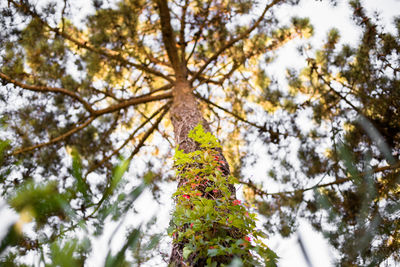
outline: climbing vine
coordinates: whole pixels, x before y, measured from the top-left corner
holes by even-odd
[[[276,266],[277,255],[266,246],[262,239],[267,236],[261,231],[256,229],[256,214],[249,211],[249,206],[236,199],[235,193],[230,188],[239,181],[231,175],[225,176],[221,168],[224,163],[219,152],[221,147],[217,139],[210,132],[205,132],[202,126],[198,125],[187,135],[198,143],[200,150],[189,153],[176,149],[174,158],[176,173],[179,180],[179,187],[173,195],[176,201],[176,205],[169,230],[169,234],[173,237],[173,242],[183,247],[183,260],[191,266],[225,266],[234,261],[242,263],[234,266]]]

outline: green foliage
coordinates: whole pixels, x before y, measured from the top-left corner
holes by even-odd
[[[106,258],[105,267],[113,267],[115,266],[120,267],[125,266],[129,266],[129,263],[125,260],[125,256],[124,255],[126,251],[129,247],[136,247],[139,241],[140,229],[135,229],[129,233],[127,237],[127,239],[124,245],[118,253],[114,256],[111,255],[111,252],[109,252]]]
[[[75,179],[77,184],[76,185],[78,192],[82,193],[83,196],[86,202],[90,201],[90,188],[85,181],[82,175],[82,166],[81,159],[76,149],[73,149],[71,153],[72,157],[72,174]]]
[[[90,240],[86,238],[79,243],[78,239],[68,240],[58,240],[50,245],[50,249],[49,256],[51,264],[46,264],[46,266],[74,267],[77,266],[84,266],[84,263],[90,249]]]
[[[21,239],[22,239],[20,234],[14,226],[9,226],[11,227],[8,227],[6,234],[1,241],[0,248],[0,254],[9,246],[14,246],[18,245],[21,241]],[[15,256],[13,255],[8,255],[8,257],[6,257],[2,263],[3,264],[8,264],[9,258],[13,258]]]
[[[289,180],[294,190],[273,196],[277,200],[259,201],[260,211],[267,216],[280,218],[280,225],[275,228],[268,221],[267,226],[282,233],[290,233],[294,231],[296,224],[289,224],[288,228],[281,227],[283,222],[295,222],[294,213],[300,213],[309,220],[316,230],[321,232],[338,252],[339,257],[337,264],[343,266],[378,266],[386,261],[399,263],[400,259],[398,238],[399,226],[397,222],[399,196],[397,192],[400,179],[399,169],[400,139],[399,131],[400,119],[398,111],[400,106],[398,63],[400,32],[389,32],[384,30],[378,19],[369,17],[361,1],[350,1],[354,20],[362,31],[360,42],[355,46],[339,45],[340,35],[338,29],[332,29],[328,34],[324,45],[320,49],[302,48],[303,53],[307,56],[308,66],[299,73],[289,70],[289,81],[293,93],[305,99],[298,113],[309,110],[311,130],[300,132],[301,147],[298,151],[301,172],[300,179],[292,176]],[[308,186],[298,186],[301,180],[310,181]],[[304,201],[307,205],[303,211],[302,207]],[[314,189],[311,195],[306,191]],[[397,209],[396,215],[390,212]]]
[[[139,239],[136,246],[131,246],[130,250],[134,259],[132,263],[135,266],[140,265],[158,256],[162,242],[160,242],[162,238],[166,236],[164,232],[166,229],[159,229],[157,224],[158,222],[154,216],[148,223],[141,228]]]
[[[330,242],[334,246],[343,253],[340,260],[340,264],[345,266],[360,262],[369,266],[377,266],[392,254],[394,259],[397,260],[397,253],[399,244],[396,240],[396,233],[399,227],[391,212],[399,210],[400,206],[395,196],[398,186],[393,187],[393,183],[399,184],[400,178],[398,172],[387,180],[388,185],[383,185],[381,178],[376,179],[371,168],[371,158],[366,158],[363,164],[365,168],[361,173],[357,168],[357,163],[354,159],[354,154],[350,151],[351,147],[343,144],[339,150],[340,158],[344,165],[352,185],[339,193],[333,190],[322,188],[314,190],[315,206],[310,202],[308,209],[313,213],[310,218],[315,228],[322,232]],[[317,223],[316,217],[323,215],[327,220],[325,224]],[[344,242],[339,239],[345,235],[346,241]]]
[[[174,243],[183,244],[183,259],[193,265],[205,258],[208,266],[213,266],[217,263],[223,263],[234,256],[240,258],[244,266],[275,266],[277,256],[263,243],[262,239],[266,237],[264,233],[256,229],[256,214],[249,212],[248,205],[236,199],[229,187],[238,181],[232,176],[224,177],[220,167],[222,161],[217,150],[220,146],[215,136],[208,132],[205,132],[202,126],[198,125],[187,135],[200,144],[201,150],[189,153],[177,150],[175,154],[176,174],[181,184],[173,195],[176,201],[176,206],[168,233],[174,238]]]
[[[0,139],[0,166],[5,166],[7,161],[6,156],[6,155],[9,151],[11,149],[10,140],[6,140]],[[11,172],[12,169],[9,165],[8,168],[0,168],[0,183],[3,183],[9,175]],[[5,119],[2,117],[0,117],[0,130],[3,128],[5,123]],[[4,193],[0,194],[3,195],[3,194]]]
[[[209,132],[205,132],[201,124],[198,124],[194,129],[189,132],[188,137],[199,143],[200,147],[206,149],[210,149],[221,148],[221,146],[218,141],[216,137],[211,133]]]
[[[75,235],[82,232],[89,237],[102,235],[107,218],[120,222],[148,185],[156,197],[170,177],[167,158],[170,151],[169,121],[159,123],[167,112],[177,77],[185,77],[193,89],[206,119],[221,141],[235,175],[244,184],[245,197],[258,206],[258,212],[266,216],[265,227],[268,233],[277,233],[285,237],[295,233],[299,216],[307,218],[317,230],[322,232],[339,252],[339,265],[376,265],[388,259],[399,262],[398,186],[400,145],[399,89],[400,18],[394,20],[395,32],[387,32],[377,19],[369,17],[361,1],[349,0],[355,22],[363,32],[358,45],[340,45],[340,29],[330,30],[323,46],[318,49],[299,47],[302,56],[307,56],[307,65],[302,71],[288,70],[289,90],[273,78],[270,66],[277,50],[294,37],[310,37],[314,31],[309,19],[295,17],[285,26],[273,15],[277,8],[284,9],[300,1],[209,0],[168,1],[173,29],[170,42],[164,41],[159,3],[144,0],[92,1],[94,10],[81,21],[77,21],[75,8],[86,1],[25,1],[1,1],[0,6],[0,108],[9,123],[0,142],[0,191],[22,218],[10,228],[1,244],[1,266],[17,266],[26,253],[36,256],[44,265],[56,260],[58,252],[64,260],[79,261],[85,257],[71,251],[84,251]],[[197,128],[191,135],[203,150],[187,154],[177,149],[175,159],[179,174],[188,176],[176,195],[179,228],[170,228],[183,245],[184,257],[191,261],[201,254],[213,260],[228,255],[232,266],[242,266],[247,256],[237,250],[246,244],[245,236],[252,235],[247,249],[262,257],[275,258],[271,251],[257,251],[252,214],[242,217],[247,207],[233,204],[231,185],[236,182],[232,176],[224,177],[214,161],[221,147],[213,136]],[[156,254],[145,249],[158,241],[136,228],[128,233],[123,252],[108,255],[108,264],[141,264]],[[277,183],[288,191],[272,193],[241,176],[242,168],[251,168],[266,156],[271,180],[263,180],[259,183]],[[143,158],[148,164],[144,174],[124,179],[124,172]],[[192,239],[195,233],[208,234],[212,249]],[[177,67],[165,49],[174,40],[172,49],[182,61]],[[21,229],[29,220],[35,228],[33,237],[26,236]],[[129,190],[125,185],[136,178],[143,179],[143,183]],[[261,8],[275,2],[260,19]],[[121,256],[130,252],[134,255],[135,263]],[[365,118],[372,126],[364,127],[358,118]],[[229,249],[236,251],[241,259],[230,257]],[[165,95],[164,99],[148,102],[151,97]],[[375,129],[381,137],[375,138],[371,129]],[[192,204],[203,218],[193,213]],[[213,233],[220,225],[224,231]],[[50,250],[55,245],[53,254],[43,253]],[[222,222],[223,215],[232,223]],[[206,181],[204,188],[198,181]],[[366,230],[375,235],[373,240]],[[120,160],[127,153],[130,157]]]
[[[57,181],[50,181],[46,183],[39,183],[31,179],[20,185],[8,199],[9,206],[19,213],[20,218],[17,222],[10,226],[5,237],[1,240],[0,251],[2,255],[0,259],[0,266],[26,266],[18,264],[17,257],[21,256],[17,253],[26,254],[30,251],[38,251],[42,254],[41,259],[46,266],[83,266],[92,248],[90,238],[94,231],[98,231],[100,229],[88,229],[87,222],[95,223],[101,228],[105,219],[110,216],[115,220],[120,220],[122,215],[126,213],[131,209],[134,202],[141,194],[146,187],[145,182],[128,192],[117,195],[123,181],[123,176],[129,166],[130,160],[124,160],[114,168],[114,174],[110,180],[110,183],[101,200],[95,203],[90,193],[90,188],[82,176],[82,161],[76,150],[71,150],[72,164],[71,174],[75,181],[66,191],[61,191]],[[106,259],[105,266],[131,266],[125,258],[126,249],[136,250],[140,243],[138,237],[141,233],[141,228],[136,228],[128,234],[126,243],[115,256],[109,252]],[[50,237],[39,235],[33,239],[25,235],[22,227],[28,222],[33,222],[37,232],[49,226],[55,227]],[[159,236],[154,235],[147,245],[139,251],[143,253],[156,247],[159,240]],[[82,214],[70,204],[72,200],[82,200],[82,206],[87,208],[90,213]],[[71,230],[79,230],[85,235],[79,234],[80,238],[74,236]],[[13,252],[12,247],[19,247],[18,253]],[[109,201],[118,197],[118,201]],[[44,254],[44,249],[49,252]]]
[[[69,201],[68,203],[69,193],[61,193],[58,189],[57,182],[53,181],[45,184],[37,184],[32,181],[28,181],[20,186],[13,196],[8,200],[9,205],[18,212],[22,212],[25,211],[31,214],[37,223],[37,227],[43,227],[51,216],[56,216],[63,220],[69,220],[72,215],[70,212]]]

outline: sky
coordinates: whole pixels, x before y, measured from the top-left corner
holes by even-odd
[[[314,0],[303,0],[301,5],[288,9],[278,9],[277,16],[288,21],[291,16],[309,17],[314,28],[314,36],[309,40],[295,40],[279,50],[275,62],[266,69],[284,84],[285,72],[286,67],[290,66],[298,69],[304,66],[304,61],[295,50],[299,44],[310,42],[314,47],[320,47],[329,29],[333,27],[339,29],[342,44],[346,43],[355,44],[359,37],[359,32],[351,21],[351,12],[346,0],[338,0],[338,6],[332,9],[327,0],[320,1]],[[333,266],[332,261],[334,253],[320,233],[315,233],[307,222],[301,221],[298,232],[288,239],[283,239],[278,236],[271,236],[267,243],[280,257],[279,267]],[[160,218],[158,224],[161,229],[169,224],[172,202],[170,196],[175,190],[174,185],[165,188],[161,201],[165,205],[160,208],[155,202],[149,192],[145,192],[135,204],[138,214],[129,214],[125,220],[124,227],[120,228],[112,239],[115,251],[120,246],[125,235],[125,228],[133,224],[138,225],[141,220],[137,218],[149,218],[153,216]],[[400,0],[364,0],[370,15],[375,11],[380,11],[383,24],[388,25],[392,22],[393,16],[399,15],[400,5]],[[94,249],[87,266],[101,266],[104,262],[108,247],[108,242],[118,223],[108,222],[106,234],[94,241]],[[6,207],[4,201],[0,199],[0,240],[8,226],[18,219],[18,215]],[[246,176],[261,180],[266,171],[262,159],[258,165],[251,170],[245,170]],[[306,262],[298,241],[300,235],[310,259],[310,264]],[[279,191],[273,188],[268,191]],[[388,30],[392,30],[391,26],[387,26]],[[146,266],[156,266],[152,263]]]

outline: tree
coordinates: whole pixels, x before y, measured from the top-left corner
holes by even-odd
[[[178,187],[175,197],[177,205],[170,231],[174,238],[170,264],[175,266],[226,264],[238,257],[247,265],[254,265],[247,251],[252,251],[272,263],[275,255],[262,245],[252,224],[252,217],[236,198],[228,162],[241,183],[246,185],[246,198],[258,205],[260,213],[267,216],[266,232],[278,231],[285,237],[295,231],[296,215],[299,211],[343,253],[341,264],[376,264],[392,256],[397,260],[398,228],[393,211],[398,212],[396,186],[398,179],[396,112],[398,80],[396,61],[390,57],[398,55],[398,43],[393,35],[380,32],[366,15],[358,1],[351,2],[358,22],[364,29],[364,38],[359,48],[344,47],[341,51],[335,50],[338,34],[332,30],[325,46],[314,58],[308,57],[309,67],[300,74],[290,70],[290,92],[281,89],[266,75],[266,64],[272,60],[273,51],[295,37],[308,37],[313,31],[307,19],[293,18],[291,26],[281,26],[272,11],[298,1],[273,0],[259,3],[252,1],[123,1],[106,5],[101,1],[93,1],[94,13],[86,18],[82,26],[73,20],[74,6],[67,1],[36,5],[29,1],[11,1],[2,4],[1,61],[0,77],[4,84],[1,101],[8,103],[19,99],[16,106],[7,105],[3,113],[8,124],[7,135],[11,141],[2,174],[2,193],[14,209],[33,218],[38,234],[34,237],[22,236],[12,228],[5,242],[19,248],[19,252],[11,250],[3,262],[13,262],[18,253],[34,250],[41,252],[43,261],[57,263],[70,260],[73,266],[84,263],[90,249],[87,238],[65,242],[65,238],[87,225],[95,225],[95,234],[101,234],[104,221],[109,216],[119,220],[145,188],[150,188],[156,196],[163,181],[169,177],[154,166],[156,156],[161,160],[169,154],[161,149],[170,139],[171,130],[178,149],[175,153]],[[290,186],[294,191],[274,193],[267,192],[255,182],[242,180],[241,169],[252,160],[255,151],[248,151],[245,158],[240,143],[249,143],[255,138],[261,141],[284,168],[270,172],[272,178]],[[124,247],[117,255],[108,255],[106,265],[126,264],[125,251],[136,248],[138,263],[143,259],[140,228],[129,231]],[[144,183],[124,191],[123,185],[129,185],[122,175],[138,155],[148,159],[148,171],[141,173]],[[202,225],[204,218],[193,217],[199,202],[215,205],[208,212],[227,220]],[[368,137],[354,122],[358,114],[366,129],[378,129],[393,150]],[[310,111],[316,123],[311,131],[303,131],[296,120],[305,110]],[[296,168],[287,151],[287,142],[301,142],[298,156],[303,168]],[[381,245],[375,249],[372,235],[364,233],[377,233]],[[316,148],[327,143],[328,157]],[[222,143],[224,153],[210,133],[211,129]],[[380,65],[393,69],[393,73],[382,73]],[[264,124],[251,119],[262,113]],[[331,231],[322,219],[339,227]],[[146,146],[152,138],[158,139],[154,147]],[[197,242],[196,233],[204,237],[205,243]],[[319,181],[314,187],[303,187],[311,181]],[[361,241],[367,241],[365,247],[352,246]],[[157,239],[155,235],[147,247],[152,247]],[[349,125],[349,132],[342,131],[342,125]],[[331,131],[324,130],[323,125],[331,125]],[[71,163],[65,161],[69,154],[73,159]],[[244,221],[233,220],[241,214]],[[369,120],[376,128],[368,127]]]
[[[9,183],[20,184],[25,197],[13,196],[9,202],[18,211],[22,212],[29,206],[27,200],[33,201],[33,213],[38,229],[50,224],[53,230],[52,237],[36,242],[34,248],[39,248],[39,243],[49,243],[64,235],[63,225],[72,218],[65,211],[64,205],[75,200],[77,204],[68,208],[85,222],[90,221],[105,206],[103,202],[110,201],[121,177],[117,170],[109,180],[112,163],[130,141],[139,139],[128,159],[132,159],[157,128],[169,110],[176,145],[186,153],[193,153],[200,149],[200,144],[187,136],[199,123],[210,133],[210,128],[198,106],[197,99],[226,111],[209,99],[216,87],[226,87],[225,94],[236,94],[233,105],[238,106],[246,94],[236,87],[245,85],[247,79],[240,81],[236,71],[252,65],[262,75],[262,68],[257,66],[257,59],[290,39],[303,34],[310,29],[307,20],[294,19],[291,27],[275,29],[273,19],[266,16],[271,9],[282,2],[277,0],[266,3],[260,15],[255,12],[261,5],[250,2],[196,1],[169,2],[162,0],[152,2],[142,1],[121,1],[112,8],[103,8],[100,1],[92,2],[97,9],[94,15],[89,16],[84,29],[80,29],[68,19],[69,2],[49,3],[43,6],[35,5],[27,1],[10,1],[3,8],[2,24],[6,30],[2,37],[2,67],[0,76],[9,94],[3,100],[8,102],[17,95],[12,90],[18,90],[30,104],[23,103],[14,110],[10,109],[6,112],[9,128],[16,137],[10,159],[21,160],[21,165],[15,167],[23,176],[13,181],[5,179],[4,188],[12,188]],[[184,261],[191,265],[211,264],[210,260],[227,264],[237,255],[245,262],[250,260],[245,248],[246,231],[239,228],[240,223],[226,217],[227,223],[213,222],[211,240],[223,239],[215,250],[203,246],[200,250],[187,240],[179,239],[178,235],[186,231],[190,221],[177,228],[170,264],[182,267]],[[212,163],[205,161],[187,165],[185,169],[197,170],[197,175],[206,180],[202,187],[195,187],[202,198],[229,203],[227,212],[233,214],[238,201],[232,184],[227,184],[228,192],[216,187],[217,181],[212,181],[199,166]],[[230,173],[227,161],[218,147],[208,147],[212,155],[220,162],[219,173],[214,175],[221,180],[228,179]],[[54,191],[61,194],[48,202],[57,203],[43,212],[35,194],[49,194]],[[73,169],[68,173],[63,169],[62,159],[65,155],[65,151],[63,147],[73,155]],[[123,142],[115,133],[118,127],[136,128]],[[106,180],[95,185],[89,183],[89,175],[94,172],[105,175]],[[251,15],[250,27],[240,24],[237,20]],[[238,120],[247,121],[237,114],[240,106],[230,111]],[[178,176],[180,191],[188,178]],[[76,179],[73,187],[68,185],[69,173]],[[36,184],[47,178],[53,180],[42,187]],[[236,251],[222,251],[232,246],[236,247]],[[208,90],[207,96],[201,96],[200,90]],[[52,216],[58,216],[59,220],[51,222]],[[265,250],[271,256],[269,262],[273,262],[272,252]],[[126,160],[120,167],[126,170]],[[189,197],[191,192],[184,192],[183,196]],[[32,196],[26,197],[30,191],[34,192]],[[203,230],[197,232],[204,234],[209,230]],[[60,185],[52,181],[63,181]],[[70,229],[78,227],[76,222]],[[193,251],[190,257],[187,251]]]

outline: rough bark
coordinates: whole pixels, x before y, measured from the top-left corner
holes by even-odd
[[[170,112],[171,120],[173,125],[176,144],[179,148],[184,150],[186,154],[187,153],[195,151],[198,148],[192,139],[188,138],[187,136],[190,130],[191,130],[200,123],[201,123],[206,130],[210,131],[208,124],[203,118],[201,113],[198,107],[197,101],[192,93],[192,89],[187,81],[180,81],[182,82],[177,82],[173,91],[173,104]]]

